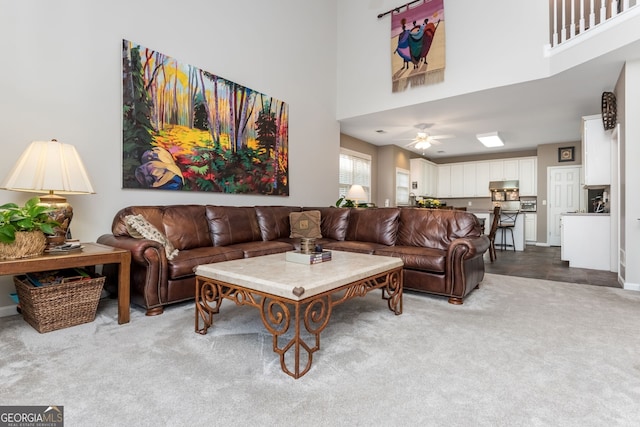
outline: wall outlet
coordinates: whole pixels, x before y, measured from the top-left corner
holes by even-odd
[[[546,200],[542,200],[542,205],[545,206],[546,206],[547,202]]]
[[[468,206],[472,206],[472,201],[468,201]]]

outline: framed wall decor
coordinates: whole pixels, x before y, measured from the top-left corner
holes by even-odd
[[[123,188],[253,194],[289,196],[288,163],[288,104],[285,102],[131,41],[123,40],[122,53],[123,103]]]
[[[562,147],[558,148],[558,162],[565,162],[574,161],[575,159],[575,154],[574,147]]]

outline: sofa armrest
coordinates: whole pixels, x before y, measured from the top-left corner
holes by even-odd
[[[147,263],[145,252],[149,249],[156,249],[163,254],[162,258],[164,258],[164,264],[166,264],[166,253],[164,247],[161,243],[152,240],[144,239],[138,239],[126,236],[115,236],[112,234],[106,234],[101,236],[97,240],[98,243],[131,251],[132,257],[132,262],[135,262],[145,264]]]
[[[168,263],[164,246],[158,242],[146,239],[138,239],[127,236],[115,236],[112,234],[107,234],[100,236],[97,240],[98,243],[131,251],[131,275],[132,301],[148,308],[159,306],[167,299],[166,292],[168,284]],[[136,295],[144,295],[145,301],[134,301]]]
[[[459,238],[454,240],[448,248],[448,257],[454,253],[461,250],[464,252],[462,259],[467,259],[472,258],[479,254],[482,255],[489,249],[490,241],[486,235],[480,235],[482,236],[471,238]],[[464,248],[459,248],[460,245]]]

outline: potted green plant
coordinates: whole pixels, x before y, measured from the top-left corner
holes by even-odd
[[[0,206],[0,259],[14,259],[41,254],[44,250],[46,245],[45,234],[55,234],[54,227],[59,224],[47,214],[52,210],[45,206],[39,205],[39,198],[35,197],[27,201],[22,208],[14,203],[8,203]]]

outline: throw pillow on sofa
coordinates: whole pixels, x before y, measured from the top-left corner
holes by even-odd
[[[167,238],[166,236],[150,223],[141,215],[127,215],[125,218],[125,223],[127,227],[127,230],[132,237],[137,238],[143,238],[155,241],[162,244],[164,246],[167,259],[172,260],[179,252]]]
[[[321,230],[320,226],[321,222],[321,213],[317,210],[309,210],[311,211],[295,212],[291,212],[289,216],[290,216],[291,231],[290,238],[322,238]]]

